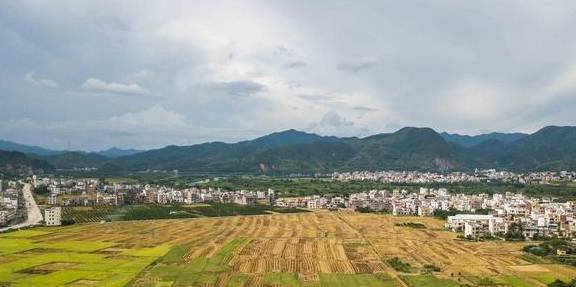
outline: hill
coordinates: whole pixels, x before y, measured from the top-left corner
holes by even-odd
[[[31,158],[24,154],[19,152],[7,151],[0,150],[0,174],[13,175],[26,175],[37,174],[52,171],[53,167],[46,162],[41,160]]]
[[[520,133],[491,133],[478,135],[474,136],[454,134],[450,134],[445,132],[439,133],[446,141],[460,145],[460,146],[469,147],[475,146],[483,142],[488,141],[496,140],[505,143],[510,143],[528,136],[528,134]]]
[[[64,153],[61,151],[52,150],[37,146],[25,145],[13,142],[0,139],[0,150],[7,151],[14,151],[23,153],[27,154],[46,155],[54,155]]]
[[[38,156],[30,155],[31,157],[48,162],[52,166],[57,169],[64,169],[87,168],[99,168],[112,159],[96,153],[74,152],[65,152],[65,153],[53,155],[42,156]]]
[[[121,149],[114,147],[108,149],[97,152],[96,153],[100,155],[104,156],[108,158],[117,158],[123,156],[127,156],[132,155],[143,152],[142,150],[130,149]]]
[[[352,170],[384,170],[388,169],[441,171],[448,170],[470,170],[476,168],[497,168],[515,170],[576,170],[576,127],[563,127],[549,126],[530,135],[518,134],[499,134],[495,133],[467,138],[465,143],[458,143],[454,138],[448,139],[446,133],[440,134],[429,128],[406,127],[393,133],[384,133],[362,138],[341,138],[324,136],[293,130],[288,130],[237,143],[212,142],[187,146],[172,146],[140,152],[134,151],[113,150],[106,156],[97,153],[71,152],[41,156],[35,155],[30,157],[46,161],[57,169],[68,169],[90,167],[98,168],[107,173],[126,173],[149,170],[176,170],[194,173],[244,173],[277,172],[282,173],[305,172],[326,172]]]
[[[430,128],[404,128],[395,133],[377,135],[361,139],[355,138],[347,138],[325,137],[292,130],[276,133],[250,141],[245,141],[234,144],[229,144],[218,142],[181,147],[173,146],[120,158],[114,162],[129,170],[158,169],[170,170],[174,169],[191,171],[214,172],[251,172],[266,171],[297,172],[328,171],[350,169],[447,169],[462,167],[466,161],[458,158],[459,148],[447,142]]]

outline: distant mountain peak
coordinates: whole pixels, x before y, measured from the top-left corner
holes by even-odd
[[[508,133],[494,132],[473,136],[467,135],[453,134],[445,132],[439,133],[446,141],[460,145],[460,146],[469,147],[475,146],[480,144],[483,142],[491,140],[496,140],[502,143],[506,144],[514,142],[528,136],[528,134],[520,133],[516,132],[512,133]]]
[[[142,150],[130,149],[121,149],[116,147],[113,147],[97,152],[97,154],[110,158],[117,158],[119,157],[132,155],[143,152]]]

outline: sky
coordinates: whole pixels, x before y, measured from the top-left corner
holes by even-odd
[[[467,1],[455,0],[300,1],[296,0],[236,1],[105,1],[24,0],[20,1],[0,1],[0,139],[38,145],[54,149],[99,150],[111,147],[147,149],[171,145],[185,145],[211,141],[236,142],[291,128],[324,135],[361,136],[394,131],[405,126],[430,127],[440,131],[472,135],[490,131],[509,132],[533,132],[546,125],[576,125],[576,1],[502,0]]]

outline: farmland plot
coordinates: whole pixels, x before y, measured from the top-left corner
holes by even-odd
[[[54,228],[39,228],[0,235],[0,285],[19,286],[171,286],[436,286],[456,286],[460,285],[481,286],[542,286],[558,278],[566,281],[576,275],[574,267],[551,264],[532,263],[521,253],[522,243],[490,242],[469,242],[456,239],[456,234],[442,230],[442,222],[433,218],[395,217],[384,215],[316,211],[307,213],[277,214],[231,217],[96,223]],[[392,257],[410,267],[400,272],[395,270],[388,262]],[[416,224],[424,227],[410,228]]]

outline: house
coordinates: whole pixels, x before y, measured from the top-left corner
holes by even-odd
[[[50,207],[45,210],[45,222],[47,226],[57,226],[61,225],[61,207]]]

